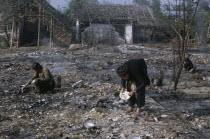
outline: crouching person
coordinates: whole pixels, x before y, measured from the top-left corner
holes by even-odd
[[[140,110],[145,104],[145,87],[149,85],[150,85],[150,81],[148,77],[147,70],[147,66],[144,60],[145,59],[133,59],[126,62],[122,65],[118,67],[116,71],[117,71],[118,76],[121,77],[121,85],[122,87],[120,93],[122,93],[126,90],[131,93],[128,94],[131,96],[128,101],[129,105],[129,108],[127,109],[127,113],[131,112],[134,110],[134,106],[136,103],[137,107],[136,115],[138,115],[140,114]],[[135,85],[135,89],[131,89],[133,88],[132,85]]]
[[[187,72],[190,72],[191,73],[195,71],[196,70],[196,66],[189,58],[185,58],[183,68],[184,66],[184,70]]]
[[[39,93],[43,93],[52,92],[54,90],[55,86],[55,81],[51,73],[47,68],[43,67],[39,63],[35,62],[34,62],[32,66],[32,68],[35,72],[34,76],[24,85],[23,85],[21,89],[22,89],[22,92],[26,86],[27,87],[29,84],[33,84],[37,87],[36,88],[35,92]]]

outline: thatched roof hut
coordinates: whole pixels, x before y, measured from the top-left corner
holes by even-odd
[[[40,42],[41,44],[41,37],[45,38],[48,37],[50,41],[50,44],[53,44],[53,41],[68,45],[71,43],[71,29],[70,25],[71,25],[70,21],[67,19],[58,11],[53,7],[45,0],[2,0],[2,2],[0,8],[0,13],[3,13],[2,20],[5,25],[9,25],[9,23],[12,27],[11,34],[13,34],[14,35],[10,35],[13,40],[13,37],[21,41],[21,38],[23,38],[22,41],[30,39],[24,39],[30,34],[35,36],[30,40],[32,41],[36,40],[38,46]],[[11,44],[12,46],[12,41]]]
[[[123,5],[86,5],[77,13],[73,16],[83,22],[99,23],[100,22],[104,23],[104,22],[116,24],[121,23],[134,23],[137,25],[142,26],[146,26],[148,27],[157,25],[154,18],[152,12],[148,6],[143,6]]]

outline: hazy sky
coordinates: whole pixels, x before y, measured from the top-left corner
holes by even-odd
[[[49,0],[51,5],[55,7],[57,9],[62,9],[67,7],[69,2],[72,0]],[[133,2],[133,0],[99,0],[99,2],[103,3],[107,3],[120,4],[132,4]]]
[[[65,9],[68,5],[68,3],[72,0],[49,0],[52,6],[53,6],[57,9]],[[100,3],[108,3],[119,4],[128,5],[133,4],[133,0],[99,0]],[[163,0],[161,0],[162,5],[163,4],[168,2],[168,0]],[[173,3],[176,1],[174,0],[169,0],[170,1]],[[201,0],[204,1],[210,1],[210,0]]]
[[[51,5],[57,9],[62,9],[67,7],[68,6],[68,2],[71,0],[49,0]]]
[[[120,4],[126,4],[124,5],[129,4],[133,4],[133,0],[98,0],[102,3],[107,3]]]

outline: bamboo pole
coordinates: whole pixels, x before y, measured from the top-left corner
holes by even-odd
[[[54,24],[55,20],[52,19],[52,48],[54,45],[53,38],[54,32],[54,28],[55,22]]]
[[[18,0],[18,10],[20,10],[20,2],[19,1],[21,0]]]
[[[42,23],[44,27],[45,21],[45,9],[43,7],[43,16],[42,21],[43,19]]]
[[[18,34],[18,26],[16,22],[15,25],[15,34],[16,42],[16,46],[17,48],[17,44]]]
[[[10,49],[12,49],[13,43],[13,38],[14,30],[15,22],[15,18],[13,17],[12,30],[11,34],[10,35]]]
[[[19,47],[20,41],[20,34],[21,22],[19,20],[19,23],[17,31],[17,47]]]
[[[52,17],[51,17],[50,30],[50,42],[49,46],[52,47],[52,33],[53,21]]]
[[[38,39],[37,44],[39,50],[40,42],[40,27],[41,19],[40,15],[41,11],[41,6],[39,6],[39,15],[38,28]]]

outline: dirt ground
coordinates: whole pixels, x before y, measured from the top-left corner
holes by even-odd
[[[56,47],[52,48],[42,46],[38,51],[36,47],[25,47],[15,48],[11,50],[7,49],[1,49],[0,54],[0,126],[0,138],[3,139],[151,139],[173,139],[187,139],[210,138],[210,101],[207,99],[182,99],[178,97],[180,93],[172,92],[169,88],[172,84],[171,80],[173,72],[173,57],[171,49],[163,46],[165,45],[155,46],[151,45],[144,46],[140,45],[104,46],[100,46],[92,48],[82,48],[72,49]],[[120,87],[120,81],[115,72],[116,68],[127,60],[137,58],[145,58],[148,65],[148,72],[151,79],[156,78],[160,76],[159,71],[164,71],[164,87],[158,87],[151,86],[147,88],[146,99],[146,105],[143,109],[139,117],[135,117],[134,113],[128,114],[124,114],[127,107],[127,102],[119,99],[118,94]],[[20,86],[26,83],[33,74],[31,68],[31,64],[35,61],[50,69],[56,79],[59,74],[62,78],[62,89],[56,89],[56,93],[50,94],[35,94],[29,88],[27,93],[20,93]],[[202,62],[204,58],[208,57],[208,54],[192,48],[191,52],[193,61],[195,61],[199,68],[199,75],[209,76],[209,69]],[[209,87],[209,82],[200,80],[195,78],[195,74],[191,74],[183,72],[180,80],[181,84],[191,82],[195,82],[203,87]],[[95,125],[92,127],[88,126],[88,122]]]

